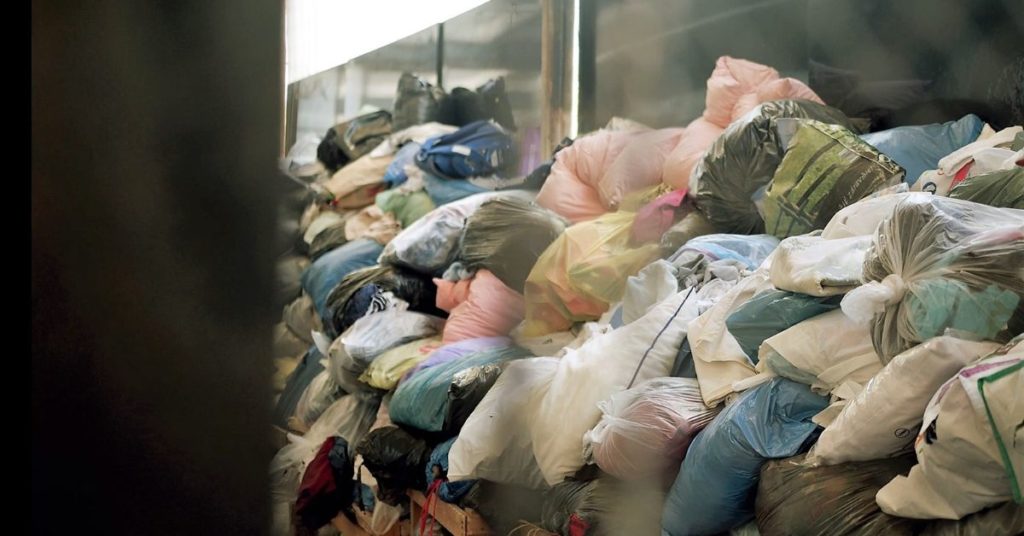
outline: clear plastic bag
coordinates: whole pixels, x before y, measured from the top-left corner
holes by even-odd
[[[966,201],[936,196],[906,197],[897,204],[891,216],[880,224],[866,257],[862,276],[868,283],[848,293],[842,303],[843,312],[859,323],[870,322],[875,349],[884,362],[909,348],[950,328],[973,333],[979,338],[994,338],[1008,327],[1011,333],[1024,332],[1024,313],[1019,302],[1024,290],[1021,268],[1024,263],[1024,210],[989,207]]]
[[[625,391],[618,392],[598,404],[603,414],[600,422],[584,436],[585,453],[589,450],[598,466],[607,473],[625,480],[654,477],[680,464],[693,437],[716,416],[719,410],[710,408],[704,404],[697,381],[689,378],[654,378]]]
[[[328,371],[324,370],[317,375],[307,388],[296,405],[295,417],[302,425],[304,429],[312,425],[323,412],[336,400],[346,393],[331,379]]]
[[[399,345],[438,334],[443,328],[445,320],[435,316],[403,310],[391,309],[385,311],[369,314],[359,319],[340,336],[348,355],[361,364],[364,369],[380,354]]]
[[[843,294],[860,285],[865,256],[871,244],[871,236],[860,236],[830,240],[823,239],[819,236],[796,236],[782,240],[773,257],[770,273],[771,283],[778,289],[821,297]]]

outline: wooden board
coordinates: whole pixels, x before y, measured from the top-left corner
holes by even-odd
[[[483,518],[476,512],[470,509],[464,509],[449,503],[436,499],[431,501],[431,514],[443,527],[455,536],[490,536],[491,532]],[[409,490],[408,494],[411,500],[410,510],[412,527],[418,527],[426,501],[425,495],[417,490]]]

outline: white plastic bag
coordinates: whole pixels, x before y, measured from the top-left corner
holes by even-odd
[[[332,380],[327,370],[323,370],[309,384],[296,405],[295,416],[304,430],[310,427],[325,410],[336,400],[346,393]]]
[[[443,328],[445,320],[431,315],[403,310],[391,309],[360,317],[340,337],[347,353],[365,367],[376,357],[385,351],[406,343],[438,334]]]
[[[601,414],[596,404],[617,392],[650,378],[668,376],[679,347],[685,337],[687,323],[697,315],[695,292],[691,288],[665,300],[641,318],[626,326],[588,340],[579,349],[570,351],[559,361],[557,371],[532,423],[531,432],[534,454],[549,485],[557,484],[576,471],[584,464],[582,443],[583,435],[599,421]]]
[[[666,377],[648,380],[630,389],[616,393],[598,404],[603,414],[599,423],[584,436],[585,459],[591,455],[599,467],[607,473],[625,480],[652,478],[679,465],[691,441],[702,428],[714,418],[718,411],[707,407],[703,402],[697,381],[689,378]]]
[[[929,403],[915,445],[918,462],[906,477],[898,475],[877,493],[876,500],[883,511],[891,515],[920,519],[958,519],[988,507],[1013,499],[1019,503],[1022,499],[1020,479],[1024,474],[1024,429],[1021,425],[1024,408],[1024,349],[1018,337],[1004,355],[997,353],[963,369],[940,388]]]
[[[483,479],[502,484],[515,485],[533,489],[544,489],[546,484],[533,453],[530,435],[530,424],[544,395],[547,391],[559,363],[558,358],[540,357],[512,361],[470,415],[449,452],[448,478],[453,481],[476,479]]]
[[[968,341],[940,335],[897,356],[885,366],[843,410],[823,432],[807,458],[808,462],[832,465],[847,462],[873,460],[895,456],[911,447],[925,409],[936,390],[963,367],[998,348],[998,343]]]
[[[859,285],[861,281],[864,258],[872,242],[870,235],[828,240],[818,236],[805,236],[790,237],[782,241],[774,253],[770,273],[771,282],[777,289],[817,296],[831,296],[845,293]]]

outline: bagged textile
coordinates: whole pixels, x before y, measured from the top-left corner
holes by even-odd
[[[660,243],[663,254],[668,254],[677,250],[691,240],[698,237],[719,232],[717,228],[698,210],[694,210],[685,215],[680,221],[674,224],[662,235]]]
[[[842,303],[843,311],[857,322],[870,323],[873,343],[884,363],[901,352],[950,328],[973,334],[980,339],[992,339],[1009,326],[1012,333],[1024,332],[1024,312],[1019,305],[1024,285],[1019,267],[1024,263],[1024,211],[996,208],[939,196],[905,198],[897,204],[891,216],[879,226],[865,260],[863,274],[866,284],[848,293]]]
[[[930,522],[918,533],[922,536],[987,536],[997,534],[1019,534],[1024,532],[1024,506],[1009,501],[1003,504],[986,509],[970,515],[956,521],[948,520],[937,520]]]
[[[302,354],[308,347],[309,343],[301,339],[290,330],[284,322],[280,322],[273,327],[273,354],[275,358],[291,358]]]
[[[710,222],[723,232],[750,234],[764,232],[764,222],[754,206],[753,195],[769,183],[783,157],[784,150],[775,125],[777,118],[793,117],[814,119],[829,124],[852,128],[846,117],[838,110],[815,102],[798,100],[783,100],[763,103],[729,125],[708,149],[702,160],[697,163],[690,180],[690,190],[695,197],[698,208]]]
[[[450,451],[448,476],[452,481],[480,479],[507,485],[516,485],[531,489],[544,489],[546,483],[534,456],[530,435],[530,427],[559,365],[559,358],[540,357],[511,361],[465,422]]]
[[[507,337],[501,336],[499,337],[489,337],[474,339],[468,339],[449,344],[445,344],[430,354],[426,359],[415,366],[404,375],[403,381],[422,370],[434,366],[463,358],[468,355],[500,348],[511,347],[514,343]]]
[[[451,180],[438,177],[430,173],[420,171],[418,175],[424,183],[424,189],[435,206],[446,205],[477,194],[492,192],[494,189],[479,186],[468,180]]]
[[[697,381],[687,378],[654,378],[641,383],[630,389],[612,394],[610,398],[598,403],[602,416],[597,425],[584,436],[584,449],[590,451],[596,464],[605,472],[618,478],[626,480],[656,477],[680,464],[691,441],[719,412],[704,405]]]
[[[344,438],[335,436],[325,440],[305,470],[298,490],[295,508],[296,524],[307,529],[315,530],[329,523],[339,511],[350,510],[354,493],[353,468],[347,442]]]
[[[621,313],[623,324],[627,324],[641,317],[660,302],[678,292],[679,286],[676,276],[677,270],[671,263],[663,259],[658,259],[645,267],[635,275],[628,278],[626,282],[626,289],[623,296]]]
[[[435,207],[429,196],[424,191],[404,192],[397,190],[390,190],[378,194],[375,201],[377,207],[386,214],[391,214],[400,224],[402,229],[407,229],[416,221],[432,211]]]
[[[389,426],[372,430],[357,444],[356,451],[362,457],[365,467],[372,473],[378,484],[377,497],[386,504],[397,505],[407,499],[406,490],[411,489],[423,489],[426,485],[422,469],[429,460],[431,449],[427,442],[396,426]]]
[[[428,432],[443,432],[444,419],[447,412],[448,391],[453,379],[459,372],[472,367],[498,363],[505,361],[529,356],[528,352],[524,349],[513,346],[507,346],[470,354],[459,359],[431,366],[412,374],[404,381],[400,383],[391,400],[389,410],[393,422]]]
[[[396,132],[412,126],[439,120],[441,116],[440,110],[442,102],[446,96],[443,89],[434,86],[423,79],[411,73],[403,72],[399,79],[394,101],[392,127]]]
[[[617,498],[613,482],[607,478],[600,477],[587,480],[567,480],[555,485],[545,492],[545,499],[540,521],[542,527],[561,535],[603,534],[601,518],[609,512]]]
[[[422,146],[416,157],[416,164],[427,173],[449,180],[466,179],[472,177],[507,174],[515,163],[515,147],[507,131],[494,122],[481,120],[469,124],[452,133],[429,139]]]
[[[302,289],[301,284],[301,274],[309,266],[309,260],[301,256],[294,255],[279,260],[276,264],[276,295],[275,304],[278,306],[283,306],[289,304],[300,295]]]
[[[891,457],[910,448],[924,412],[932,396],[945,382],[962,368],[997,349],[999,344],[991,342],[973,342],[940,335],[894,357],[842,410],[823,432],[808,457],[809,462],[831,465],[851,461],[863,461]]]
[[[898,183],[904,178],[905,170],[888,157],[878,152],[844,127],[806,119],[777,119],[775,122],[780,142],[786,150],[764,194],[761,211],[767,232],[781,238],[804,234],[816,229],[823,229],[836,212],[848,205],[877,191]]]
[[[349,241],[346,237],[344,222],[339,224],[329,227],[316,235],[309,247],[309,256],[314,262],[325,254],[344,245]]]
[[[366,207],[347,219],[345,225],[345,236],[347,240],[351,241],[363,238],[371,239],[382,245],[387,245],[401,230],[401,224],[392,216],[383,212],[379,207],[372,205]]]
[[[448,433],[457,434],[473,411],[497,380],[504,368],[510,361],[470,367],[455,374],[449,387],[447,397],[446,410],[442,427],[444,431]]]
[[[1020,126],[1014,126],[995,132],[986,127],[976,140],[942,157],[935,168],[924,172],[913,185],[912,189],[944,196],[959,182],[996,171],[1010,169],[1018,165],[1024,154],[1012,149],[1015,139],[1024,129]]]
[[[821,99],[803,83],[792,78],[779,78],[779,74],[775,69],[746,60],[724,56],[717,58],[715,68],[707,81],[706,108],[702,116],[689,123],[679,143],[665,161],[664,182],[677,189],[688,188],[692,170],[707,149],[730,123],[744,115],[759,103],[783,99],[803,99],[820,103]]]
[[[574,224],[594,219],[608,212],[597,190],[597,185],[605,172],[632,139],[644,131],[622,131],[600,130],[577,138],[572,144],[557,153],[549,174],[537,195],[536,203],[562,216]]]
[[[366,155],[340,169],[326,181],[313,186],[322,191],[323,198],[335,207],[346,209],[362,208],[373,203],[375,196],[386,189],[387,185],[383,180],[384,173],[391,161],[390,157],[374,157]]]
[[[578,349],[569,351],[562,357],[549,389],[533,417],[530,431],[534,453],[548,484],[554,485],[583,466],[582,439],[585,433],[599,422],[601,415],[598,402],[648,379],[668,375],[676,352],[685,337],[687,322],[698,314],[692,288],[665,300],[641,318],[619,329],[591,338]]]
[[[764,341],[808,319],[839,308],[839,299],[835,297],[817,297],[780,290],[771,289],[758,293],[740,305],[726,318],[725,326],[747,357],[753,362],[758,361],[758,350]]]
[[[328,296],[326,305],[329,315],[324,324],[332,335],[342,333],[358,320],[368,314],[390,309],[404,309],[435,316],[444,316],[444,312],[435,308],[436,288],[428,277],[413,271],[393,266],[373,266],[352,272],[340,281]]]
[[[341,141],[339,131],[343,133],[348,124],[343,123],[329,128],[317,146],[316,155],[318,161],[322,163],[326,170],[332,173],[336,171],[348,163],[350,159],[341,148]]]
[[[463,481],[453,482],[446,480],[449,466],[449,452],[456,438],[451,438],[437,445],[431,453],[426,468],[426,482],[433,482],[436,478],[440,478],[444,481],[438,486],[437,495],[440,500],[450,503],[456,503],[469,492],[475,481]]]
[[[413,341],[390,349],[377,356],[360,376],[359,380],[377,389],[390,390],[394,388],[405,373],[424,360],[435,350],[442,345],[440,337],[434,336]]]
[[[317,236],[329,229],[338,225],[343,225],[348,215],[330,210],[324,210],[319,212],[310,222],[303,233],[303,241],[307,244],[311,245]]]
[[[621,211],[607,214],[595,220],[574,225],[565,230],[540,256],[530,272],[525,284],[526,318],[525,336],[537,336],[568,329],[573,322],[596,319],[623,296],[626,276],[633,275],[657,256],[659,249],[657,245],[629,246],[629,237],[634,217],[634,213]]]
[[[380,110],[361,115],[347,122],[344,132],[339,139],[339,144],[349,160],[355,161],[367,154],[387,138],[392,131],[391,113],[384,110]]]
[[[390,309],[361,317],[339,337],[348,355],[367,366],[378,356],[385,351],[403,344],[435,335],[441,332],[445,323],[444,319],[420,313],[395,309]]]
[[[806,450],[814,438],[817,426],[810,419],[827,405],[827,399],[812,393],[808,387],[780,378],[776,378],[740,394],[736,401],[725,408],[692,442],[666,500],[662,520],[663,534],[670,536],[697,534],[716,534],[742,525],[753,517],[755,496],[762,466],[770,459],[790,457]]]
[[[897,205],[902,201],[909,198],[925,199],[932,194],[917,192],[904,192],[887,195],[882,195],[865,198],[850,205],[836,213],[826,226],[820,235],[822,239],[830,240],[863,236],[873,236],[881,222],[889,217]]]
[[[1024,442],[1022,438],[1021,417],[1024,412],[1024,353],[1021,336],[993,355],[966,367],[940,387],[928,404],[920,431],[914,444],[918,462],[906,477],[896,477],[878,492],[876,499],[882,510],[892,515],[920,519],[959,519],[967,515],[1012,499],[1019,504],[1023,501],[1019,478],[1024,472]]]
[[[465,219],[473,213],[486,201],[498,194],[487,194],[475,195],[437,208],[425,215],[400,233],[386,246],[380,256],[380,263],[385,264],[407,267],[425,274],[440,276],[443,272],[455,259],[458,253],[458,243],[465,225]]]
[[[876,374],[883,366],[871,343],[870,335],[866,329],[852,321],[839,310],[833,310],[801,322],[765,340],[759,351],[759,359],[775,373],[791,380],[811,386],[816,392],[829,393],[847,381],[862,386]]]
[[[981,132],[985,123],[975,114],[968,114],[956,121],[916,126],[905,126],[862,135],[861,139],[886,155],[906,170],[905,182],[913,185],[924,171],[937,168],[940,160],[949,154],[975,141]]]
[[[325,370],[322,363],[323,357],[314,345],[303,356],[298,364],[287,378],[283,389],[277,400],[273,413],[273,423],[280,427],[288,427],[290,419],[295,415],[297,406],[299,401],[315,378]]]
[[[813,467],[806,464],[803,455],[791,458],[768,461],[761,471],[755,506],[759,531],[762,536],[821,535],[839,536],[872,535],[884,536],[895,535],[911,536],[916,533],[913,521],[888,515],[879,510],[874,498],[877,491],[895,476],[906,473],[913,464],[912,456],[858,463],[847,463],[830,467]]]
[[[460,241],[460,258],[469,269],[486,268],[506,285],[517,292],[522,292],[527,278],[536,261],[549,245],[565,230],[566,224],[559,216],[528,200],[516,197],[506,197],[487,200],[473,213],[466,220]]]
[[[487,270],[482,269],[477,271],[469,283],[466,299],[451,309],[449,317],[443,332],[443,340],[446,344],[468,339],[508,335],[511,330],[523,320],[525,304],[522,295],[506,286],[496,277]]]
[[[327,370],[323,370],[311,382],[297,403],[294,418],[298,420],[299,427],[292,426],[291,428],[308,429],[325,410],[335,401],[346,393],[332,380]]]
[[[310,265],[302,275],[302,286],[306,293],[312,300],[317,314],[325,324],[329,324],[328,297],[338,284],[349,274],[359,269],[374,265],[383,248],[380,244],[373,240],[367,239],[360,239],[346,244],[326,254]]]
[[[1011,169],[974,177],[967,181],[962,182],[952,188],[949,193],[949,198],[971,201],[991,206],[1018,209],[1024,209],[1024,168],[1018,167]]]
[[[663,234],[678,220],[696,208],[686,197],[687,190],[683,189],[669,192],[657,198],[641,208],[637,213],[631,233],[631,242],[636,243],[650,243],[659,241]]]
[[[669,153],[678,143],[684,132],[682,128],[667,128],[638,133],[626,145],[621,152],[607,168],[596,183],[597,191],[604,207],[610,210],[617,210],[624,198],[632,192],[648,189],[661,184],[664,162]]]
[[[681,260],[685,252],[691,251],[699,253],[705,256],[711,261],[729,259],[737,261],[745,265],[748,269],[753,270],[762,264],[780,243],[778,239],[770,235],[709,234],[689,240],[673,254],[668,257],[669,261],[676,264]]]
[[[824,239],[819,236],[793,236],[782,241],[773,257],[770,274],[772,284],[779,289],[815,296],[831,296],[843,294],[860,285],[865,256],[872,243],[872,236],[866,235],[847,238],[830,240]]]
[[[533,489],[479,480],[470,490],[461,502],[466,507],[479,513],[494,534],[528,536],[529,532],[523,525],[523,520],[540,520],[541,511],[546,498],[542,492]]]

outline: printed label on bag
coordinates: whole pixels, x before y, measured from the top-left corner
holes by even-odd
[[[452,152],[460,154],[464,156],[469,156],[472,151],[468,146],[460,145],[454,145],[450,148]]]

